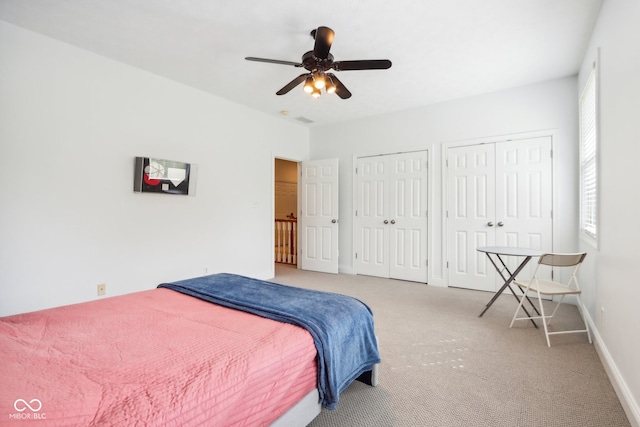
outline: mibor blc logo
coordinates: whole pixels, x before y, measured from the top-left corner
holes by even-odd
[[[14,403],[14,409],[18,412],[9,414],[9,419],[14,420],[42,420],[46,419],[46,414],[40,412],[42,408],[42,402],[38,399],[32,399],[28,402],[24,399],[17,399]]]

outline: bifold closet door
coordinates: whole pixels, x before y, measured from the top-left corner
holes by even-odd
[[[553,251],[553,193],[552,148],[551,136],[496,143],[496,244],[503,246],[522,247],[536,249],[549,252]],[[534,259],[521,273],[518,277],[527,278],[532,276],[538,259]],[[513,270],[519,264],[519,260],[511,258],[508,265]]]
[[[427,151],[363,158],[358,160],[357,180],[358,184],[357,230],[358,240],[356,263],[358,274],[362,274],[421,282],[427,282]]]
[[[358,159],[357,168],[357,207],[356,211],[357,231],[356,261],[358,274],[368,275],[380,277],[389,277],[389,164],[387,156],[378,156]]]
[[[551,136],[450,148],[447,151],[447,261],[449,286],[490,291],[495,291],[499,283],[494,269],[484,253],[477,252],[478,246],[516,246],[551,251],[553,239],[552,214],[552,171]],[[520,260],[507,259],[509,266],[515,267]],[[529,274],[533,264],[521,273],[522,278]]]
[[[477,246],[495,246],[495,144],[483,144],[471,146],[449,148],[447,154],[447,193],[448,197],[447,218],[447,241],[448,255],[447,259],[449,286],[490,291],[495,291],[495,275],[494,268],[486,263],[486,255],[477,251]]]

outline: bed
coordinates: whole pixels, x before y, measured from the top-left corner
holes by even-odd
[[[369,308],[359,300],[341,295],[297,288],[230,274],[218,274],[160,285],[155,289],[73,305],[0,318],[0,413],[2,424],[62,426],[95,425],[157,425],[168,426],[213,425],[217,426],[306,425],[319,413],[321,407],[336,409],[341,392],[356,378],[375,386],[377,365],[380,361],[373,326],[373,316]]]

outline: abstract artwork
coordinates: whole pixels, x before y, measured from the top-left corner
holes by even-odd
[[[134,191],[139,192],[164,193],[168,194],[189,195],[195,195],[195,175],[196,165],[177,161],[144,157],[135,157],[134,182]]]

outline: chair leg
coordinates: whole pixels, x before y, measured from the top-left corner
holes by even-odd
[[[551,347],[547,324],[547,318],[545,314],[544,307],[542,301],[541,295],[538,291],[537,293],[537,297],[539,302],[539,307],[543,325],[546,339],[548,347]]]
[[[518,314],[522,308],[525,300],[526,300],[526,291],[525,291],[520,299],[520,302],[515,312],[509,327],[512,328],[513,325],[518,315]]]
[[[549,317],[549,322],[548,320],[547,324],[550,324],[551,320],[554,316],[562,303],[565,296],[566,295],[561,295],[561,297],[559,301],[556,304],[552,313]]]
[[[578,303],[578,311],[583,321],[588,337],[589,343],[592,344],[592,340],[590,330],[590,328],[584,315],[584,306],[581,299],[580,294],[576,294],[577,299]]]

